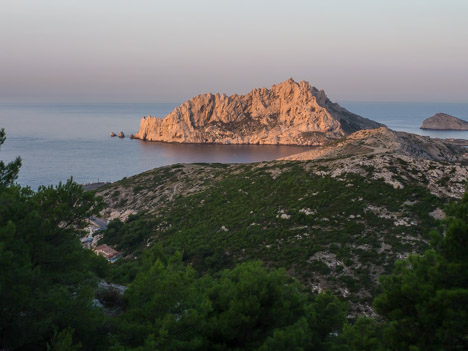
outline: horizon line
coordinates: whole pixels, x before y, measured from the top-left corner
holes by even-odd
[[[57,105],[64,104],[90,104],[88,105],[96,104],[152,104],[182,104],[191,99],[188,99],[184,101],[130,101],[132,100],[124,101],[114,101],[110,100],[104,101],[85,101],[87,100],[77,101],[66,100],[64,101],[53,101],[49,100],[45,101],[23,100],[4,101],[0,100],[0,104],[53,104]],[[466,101],[436,101],[414,100],[346,100],[337,99],[337,100],[330,99],[331,102],[340,104],[343,103],[373,103],[377,104],[394,103],[409,103],[414,104],[414,103],[437,104],[468,104],[468,100]]]

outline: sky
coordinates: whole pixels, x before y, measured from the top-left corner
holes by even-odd
[[[255,87],[267,87],[292,77],[297,81],[305,80],[323,90],[333,101],[401,101],[468,102],[468,0],[460,0],[196,0],[0,0],[0,102],[182,102],[201,93],[246,93]]]

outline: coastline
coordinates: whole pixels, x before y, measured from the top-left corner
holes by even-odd
[[[304,151],[311,146],[304,146],[217,144],[203,144],[173,143],[133,141],[128,138],[121,139],[108,137],[109,130],[122,130],[128,134],[135,133],[141,116],[149,112],[161,116],[167,114],[176,104],[96,104],[43,104],[38,107],[30,104],[0,104],[0,119],[7,132],[7,139],[0,152],[1,159],[8,162],[19,156],[23,159],[23,166],[19,175],[18,182],[36,189],[41,185],[56,184],[60,181],[64,182],[72,176],[80,185],[99,180],[114,181],[158,167],[178,163],[245,163],[272,160]],[[458,131],[425,131],[418,129],[423,119],[433,111],[441,109],[464,118],[468,118],[468,104],[453,104],[387,103],[383,104],[371,103],[343,103],[345,108],[386,125],[393,130],[405,131],[435,138],[459,140],[455,143],[466,145],[464,140],[468,140],[468,132]]]

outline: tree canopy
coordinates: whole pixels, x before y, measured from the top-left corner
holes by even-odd
[[[122,348],[130,347],[136,350],[270,350],[327,350],[335,334],[339,332],[345,318],[346,305],[330,294],[319,294],[312,299],[299,283],[290,277],[281,269],[268,270],[258,262],[243,263],[230,270],[225,270],[214,276],[206,275],[198,278],[192,267],[182,264],[181,255],[164,260],[158,259],[143,272],[138,275],[127,291],[128,307],[125,313],[120,316],[117,337]]]
[[[43,349],[55,333],[70,327],[83,346],[100,345],[95,331],[102,325],[103,317],[102,312],[92,307],[97,268],[102,266],[102,258],[95,256],[91,251],[83,249],[79,240],[80,233],[77,228],[82,227],[83,221],[100,210],[102,204],[90,193],[84,192],[82,187],[71,180],[57,186],[41,187],[36,191],[14,184],[21,163],[20,158],[6,165],[0,161],[0,348],[15,349]],[[0,133],[0,143],[4,143],[5,137],[3,129]]]
[[[0,186],[8,186],[13,185],[18,176],[18,173],[22,162],[20,157],[17,157],[15,160],[7,164],[0,160]],[[6,136],[4,128],[0,128],[0,148],[2,144],[3,145],[6,139]]]
[[[461,202],[453,204],[446,209],[448,217],[444,222],[444,228],[439,232],[432,232],[433,239],[431,249],[421,255],[411,255],[408,259],[397,262],[392,275],[381,277],[380,281],[384,292],[374,300],[375,310],[388,321],[385,332],[385,342],[398,349],[427,350],[457,350],[468,349],[468,194],[465,194]]]

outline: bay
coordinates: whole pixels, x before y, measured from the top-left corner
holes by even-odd
[[[41,185],[52,185],[68,180],[71,176],[79,183],[114,181],[154,168],[177,163],[193,163],[198,162],[245,163],[271,160],[307,150],[307,147],[293,146],[221,145],[178,144],[150,142],[129,139],[129,135],[138,131],[140,120],[143,115],[164,116],[180,104],[170,103],[148,103],[76,104],[22,104],[2,103],[0,107],[0,126],[5,128],[8,137],[0,152],[0,159],[8,162],[19,156],[24,160],[17,183],[37,189]],[[127,136],[122,139],[109,136],[111,131],[117,133],[122,130]]]

